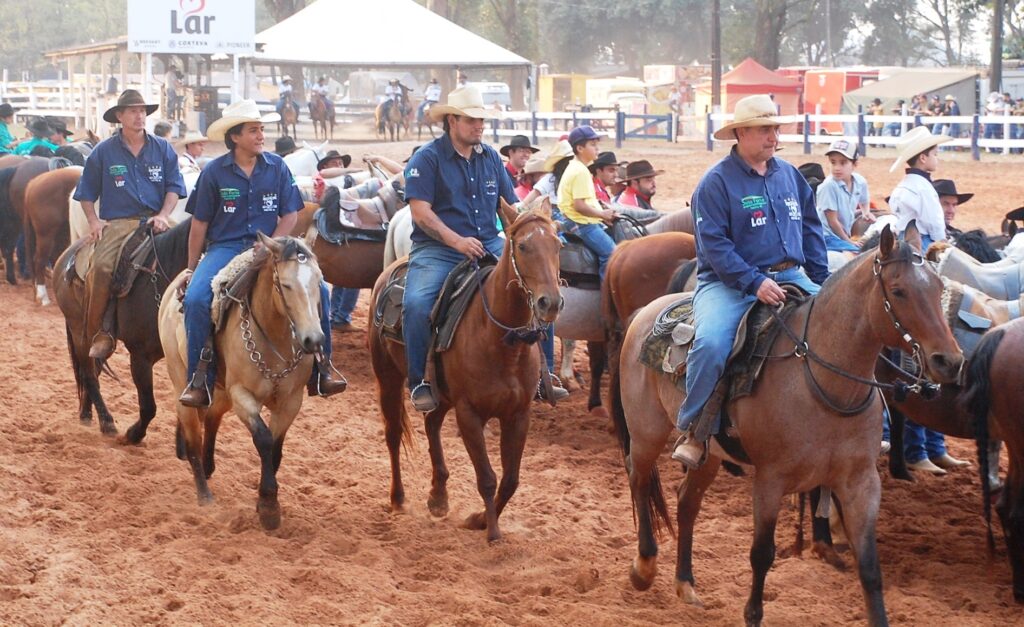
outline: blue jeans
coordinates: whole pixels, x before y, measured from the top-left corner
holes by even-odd
[[[357,303],[361,291],[357,288],[343,288],[335,286],[331,289],[330,308],[330,321],[332,325],[345,324],[351,324],[352,320],[352,313]]]
[[[676,426],[684,432],[700,414],[723,373],[736,336],[738,325],[748,308],[757,300],[756,296],[744,294],[716,280],[711,281],[699,280],[693,302],[696,332],[687,356],[686,377],[686,396],[679,410]],[[810,280],[801,268],[795,267],[777,273],[765,272],[766,276],[778,283],[794,283],[811,294],[816,294],[821,288]]]
[[[428,104],[432,105],[437,103],[433,101],[423,100],[419,105],[417,109],[417,121],[422,122],[424,118],[425,111]]]
[[[467,257],[454,249],[434,241],[415,243],[411,249],[409,267],[403,301],[403,338],[405,343],[409,386],[410,390],[425,380],[425,372],[431,335],[430,314],[444,282],[452,270]],[[504,240],[498,236],[483,243],[485,249],[500,258],[504,245]]]
[[[541,347],[544,354],[548,372],[553,373],[555,372],[554,365],[554,345],[555,329],[553,323],[547,331],[546,338],[541,340]]]
[[[860,252],[860,248],[854,244],[829,233],[825,233],[824,237],[827,251],[845,251]]]
[[[585,246],[597,256],[599,264],[599,278],[603,283],[607,262],[615,248],[615,243],[607,233],[603,224],[578,224],[567,218],[563,218],[565,224],[570,232],[581,238]]]
[[[213,295],[211,282],[218,272],[228,264],[236,256],[253,245],[253,237],[225,242],[211,243],[196,268],[190,281],[184,297],[184,321],[187,340],[188,378],[190,382],[199,363],[201,353],[212,333],[211,310]],[[320,291],[321,307],[321,323],[325,338],[322,350],[328,361],[331,354],[331,334],[329,322],[329,299],[326,284],[321,281]],[[212,360],[207,369],[208,384],[212,389],[215,379],[215,370],[216,360]],[[318,376],[315,368],[312,376]]]
[[[887,124],[886,124],[882,130],[882,135],[887,135],[891,136],[896,137],[900,135],[901,127],[900,123],[896,122],[892,122]]]
[[[908,463],[915,463],[927,458],[941,457],[946,454],[944,435],[940,433],[917,424],[907,418],[904,431],[904,448],[905,458]]]

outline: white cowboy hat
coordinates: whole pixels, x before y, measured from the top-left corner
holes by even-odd
[[[553,171],[555,165],[564,158],[573,157],[574,155],[572,148],[567,140],[561,140],[554,145],[549,151],[545,158],[543,166],[547,172]]]
[[[547,167],[546,159],[542,157],[531,157],[524,167],[523,173],[525,174],[546,173],[551,171],[551,167]]]
[[[736,103],[733,121],[714,132],[714,139],[725,141],[735,140],[734,129],[741,128],[767,126],[777,126],[792,122],[791,118],[778,115],[776,105],[768,95],[754,95],[743,98]]]
[[[475,86],[466,85],[451,91],[448,96],[448,103],[444,105],[436,104],[429,108],[429,115],[433,122],[440,122],[446,114],[450,114],[464,116],[477,119],[495,119],[500,116],[494,111],[486,107],[479,91]]]
[[[944,135],[933,135],[927,126],[918,126],[901,136],[896,145],[897,157],[889,169],[890,173],[896,171],[902,164],[906,164],[909,160],[933,147],[952,140],[952,137]]]
[[[261,114],[255,101],[251,99],[246,99],[229,104],[223,111],[222,117],[210,124],[207,130],[207,137],[212,141],[222,141],[227,131],[236,125],[248,122],[260,122],[265,123],[276,122],[280,120],[280,115],[274,112],[265,115]]]
[[[188,131],[185,135],[177,140],[176,143],[181,146],[187,146],[188,144],[200,142],[208,142],[209,138],[197,131]]]

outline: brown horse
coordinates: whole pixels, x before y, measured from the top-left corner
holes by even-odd
[[[138,275],[126,296],[118,300],[116,316],[117,323],[116,336],[129,352],[131,375],[137,391],[140,418],[125,433],[124,442],[137,445],[145,436],[149,424],[156,414],[156,405],[153,392],[153,367],[164,355],[157,333],[157,315],[161,296],[172,278],[187,266],[187,246],[191,222],[187,219],[182,223],[155,237],[155,271],[152,275],[143,272]],[[64,251],[55,263],[51,286],[57,303],[65,318],[68,348],[75,377],[79,404],[78,419],[84,424],[91,423],[94,406],[98,414],[101,433],[116,436],[117,428],[101,394],[95,360],[88,358],[92,338],[85,331],[85,285],[76,268],[76,256],[85,241],[79,240]]]
[[[466,310],[450,349],[438,357],[438,372],[443,374],[436,383],[440,402],[437,409],[425,417],[433,473],[428,508],[435,517],[448,513],[447,471],[440,435],[441,427],[448,410],[455,408],[459,430],[476,472],[478,490],[484,501],[484,511],[470,516],[464,524],[470,529],[486,529],[489,542],[501,538],[497,519],[517,489],[521,461],[529,425],[529,413],[539,382],[540,360],[538,347],[531,343],[505,340],[510,326],[519,331],[554,322],[560,308],[558,253],[561,245],[549,213],[534,210],[518,215],[502,201],[506,224],[510,224],[502,257]],[[393,510],[401,511],[405,498],[400,466],[400,446],[412,437],[404,400],[406,375],[404,346],[385,337],[377,325],[369,325],[369,343],[372,365],[376,376],[392,470],[390,501]],[[492,416],[501,422],[501,458],[503,474],[495,500],[496,478],[489,461],[484,436],[484,426]],[[391,273],[385,272],[374,287],[372,310]]]
[[[46,266],[55,259],[69,244],[69,200],[82,175],[83,167],[71,166],[43,173],[30,181],[25,192],[25,213],[24,220],[27,257],[32,260],[32,271],[36,286],[36,297],[43,306],[51,304],[46,289]]]
[[[43,157],[32,157],[28,158],[12,155],[0,157],[0,168],[7,167],[15,167],[16,169],[8,184],[8,205],[13,211],[13,215],[0,221],[4,232],[0,232],[0,241],[5,246],[3,252],[7,269],[7,278],[9,283],[15,284],[13,256],[13,244],[23,232],[25,216],[25,193],[30,180],[49,170],[50,160]]]
[[[223,415],[231,409],[249,430],[261,461],[261,475],[257,508],[261,523],[267,529],[277,529],[281,517],[276,476],[282,458],[283,444],[287,432],[302,405],[306,384],[312,371],[314,356],[325,340],[319,320],[321,275],[315,257],[300,239],[289,237],[273,239],[260,233],[259,240],[269,253],[259,272],[249,297],[228,312],[222,328],[213,334],[218,374],[209,409],[197,410],[175,402],[180,430],[193,474],[200,505],[213,500],[206,480],[214,473],[215,440]],[[184,319],[175,293],[184,279],[183,275],[176,278],[165,292],[159,313],[159,337],[167,359],[168,371],[175,390],[183,389],[187,383],[187,354]],[[259,414],[264,406],[270,409],[269,426]]]
[[[333,139],[334,127],[336,123],[336,119],[335,110],[329,106],[325,96],[317,92],[313,92],[311,96],[310,105],[310,116],[313,123],[314,133],[315,139],[319,139],[319,135],[318,131],[322,129],[324,139],[328,139],[328,133],[327,126],[329,121],[330,127],[330,139]]]
[[[286,98],[281,108],[280,114],[281,118],[278,122],[279,131],[281,135],[288,135],[288,128],[290,125],[292,131],[290,135],[293,139],[298,139],[297,134],[296,127],[299,115],[291,98]]]
[[[870,624],[887,625],[874,533],[881,487],[875,465],[881,430],[881,401],[863,381],[870,381],[878,353],[883,346],[903,347],[910,341],[918,350],[927,375],[943,384],[956,380],[963,359],[940,308],[942,281],[909,244],[897,242],[888,227],[883,232],[879,249],[852,262],[826,282],[820,294],[797,306],[784,322],[791,333],[802,335],[800,351],[785,333],[776,340],[762,374],[751,395],[727,403],[724,408],[740,440],[729,430],[716,436],[705,465],[688,473],[679,493],[677,520],[679,527],[676,591],[688,603],[701,604],[695,590],[692,564],[693,526],[705,492],[715,477],[723,459],[756,466],[753,485],[754,541],[750,556],[754,576],[745,616],[748,625],[759,625],[762,621],[764,580],[775,556],[774,530],[783,495],[827,485],[841,502],[845,529],[856,557]],[[619,368],[612,373],[611,402],[624,453],[638,524],[639,552],[632,566],[631,581],[637,589],[648,589],[656,573],[657,547],[654,531],[658,516],[671,527],[656,465],[674,425],[683,394],[669,378],[637,364],[643,343],[659,312],[678,297],[669,294],[637,312],[624,338]],[[834,332],[834,321],[842,318],[851,322],[841,335]],[[855,319],[849,318],[849,311],[861,312]]]
[[[409,118],[413,111],[410,98],[408,94],[409,89],[400,84],[401,94],[397,106],[394,100],[388,100],[377,106],[375,117],[378,137],[384,136],[386,140],[389,131],[391,141],[400,141],[401,130],[403,126],[408,136],[410,124]]]

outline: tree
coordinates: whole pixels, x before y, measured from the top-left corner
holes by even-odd
[[[984,0],[924,0],[914,9],[922,28],[922,32],[931,42],[936,40],[928,35],[937,35],[942,47],[941,52],[945,65],[960,65],[967,62],[964,53],[965,44],[971,39],[974,33],[973,24],[978,13],[985,4]]]
[[[866,37],[862,54],[862,61],[869,65],[897,65],[906,66],[929,57],[926,52],[933,49],[932,43],[923,35],[916,21],[917,17],[915,11],[917,0],[875,0],[867,6],[864,17],[865,24],[870,30],[870,34]]]

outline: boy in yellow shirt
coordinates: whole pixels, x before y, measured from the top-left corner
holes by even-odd
[[[614,242],[605,230],[605,223],[609,224],[616,219],[617,215],[613,210],[604,208],[598,203],[592,175],[587,167],[598,157],[600,136],[589,126],[579,126],[570,132],[568,140],[573,150],[574,158],[565,169],[558,187],[559,208],[564,216],[564,223],[567,230],[580,238],[587,247],[597,256],[599,263],[599,277],[603,280],[607,262],[615,247]]]

